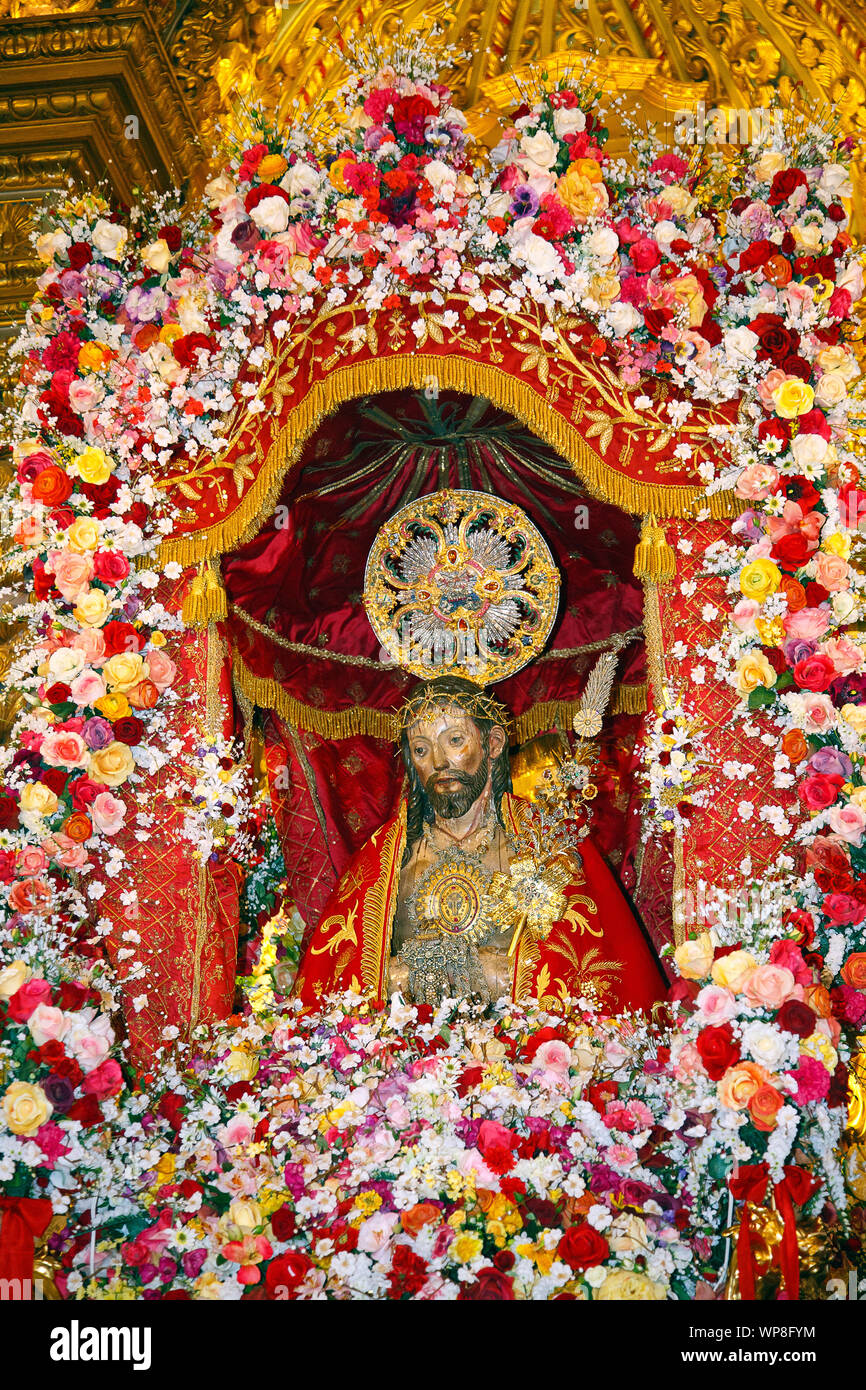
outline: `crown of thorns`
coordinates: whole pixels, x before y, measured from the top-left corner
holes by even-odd
[[[476,691],[432,690],[428,688],[418,690],[409,697],[399,713],[399,723],[402,731],[418,721],[434,717],[446,708],[455,708],[463,711],[472,717],[487,720],[503,727],[507,732],[509,725],[509,716],[504,706],[480,688]]]

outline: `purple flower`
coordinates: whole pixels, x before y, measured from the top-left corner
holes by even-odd
[[[851,775],[853,768],[852,760],[845,754],[836,748],[828,746],[816,750],[809,759],[809,764],[817,773],[830,776],[839,775],[847,779]]]
[[[848,703],[860,704],[866,702],[866,675],[853,673],[833,681],[829,692],[834,702],[838,706]]]
[[[104,748],[113,741],[114,736],[111,724],[102,717],[94,716],[86,721],[81,732],[85,742],[91,750],[99,750]]]
[[[40,1084],[55,1111],[64,1115],[71,1107],[74,1097],[74,1088],[67,1077],[52,1073],[41,1080]]]
[[[517,218],[536,215],[540,206],[539,198],[533,189],[527,184],[514,189],[510,209],[511,213]]]
[[[284,1173],[284,1181],[288,1190],[296,1201],[305,1194],[305,1183],[302,1165],[295,1163],[290,1163],[285,1166]]]
[[[163,1284],[170,1284],[176,1276],[178,1269],[176,1262],[167,1256],[163,1256],[160,1260],[158,1267],[158,1276]]]
[[[195,1279],[199,1275],[207,1257],[207,1250],[203,1248],[192,1251],[187,1251],[182,1254],[182,1264],[184,1273],[188,1279]]]
[[[783,643],[783,653],[789,665],[793,666],[798,662],[812,656],[817,650],[817,642],[797,638],[790,638]]]
[[[233,230],[231,236],[232,243],[242,251],[248,251],[254,248],[261,239],[258,230],[252,220],[248,219],[239,223]]]

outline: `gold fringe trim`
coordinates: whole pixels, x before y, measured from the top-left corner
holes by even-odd
[[[160,548],[161,564],[174,560],[186,567],[237,547],[253,537],[273,511],[287,473],[297,462],[308,439],[314,434],[322,420],[349,401],[365,395],[409,388],[420,389],[433,377],[442,389],[485,398],[523,423],[571,464],[591,495],[631,513],[686,517],[703,505],[716,518],[731,517],[744,509],[731,492],[717,492],[708,497],[700,486],[638,481],[623,474],[606,462],[540,392],[504,369],[463,356],[414,353],[339,366],[315,383],[294,409],[259,467],[255,480],[235,510],[217,523],[190,534],[166,540]]]
[[[636,578],[659,584],[667,583],[674,579],[676,574],[676,560],[674,552],[667,541],[664,528],[659,525],[654,514],[650,513],[643,520],[640,538],[635,550],[633,572]]]
[[[209,559],[202,562],[198,573],[193,579],[183,601],[182,616],[185,626],[197,630],[206,630],[211,623],[225,621],[228,614],[227,596],[215,563]]]
[[[260,707],[274,710],[286,724],[331,740],[339,740],[360,734],[396,742],[400,734],[399,713],[358,705],[339,711],[322,709],[305,704],[287,693],[279,683],[270,678],[254,675],[235,650],[233,654],[233,676],[235,684],[244,697]],[[579,699],[573,701],[552,701],[540,702],[514,720],[515,742],[522,743],[556,725],[568,727],[581,705]],[[647,685],[620,685],[615,686],[611,714],[637,714],[647,709]]]

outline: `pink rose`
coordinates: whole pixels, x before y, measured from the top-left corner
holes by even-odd
[[[289,246],[294,254],[311,257],[326,244],[326,239],[322,237],[316,237],[308,223],[297,222],[290,225],[283,234],[287,247]]]
[[[743,598],[735,606],[732,616],[735,623],[743,632],[751,635],[756,632],[755,619],[761,614],[761,606],[756,600]]]
[[[88,861],[88,852],[81,843],[73,843],[69,845],[58,849],[54,856],[58,865],[64,868],[76,870],[81,869]]]
[[[792,941],[788,939],[775,941],[771,947],[770,956],[770,963],[790,970],[798,984],[809,985],[814,983],[813,971],[804,960],[801,949]]]
[[[104,397],[104,389],[98,378],[90,376],[84,380],[78,379],[71,381],[69,389],[69,403],[72,410],[82,415],[94,409]]]
[[[82,652],[88,662],[94,665],[105,658],[105,641],[103,632],[99,629],[85,629],[75,635],[72,645],[76,650]]]
[[[778,387],[787,379],[787,374],[779,368],[773,368],[759,384],[757,389],[761,401],[768,413],[775,413],[773,394]]]
[[[717,1025],[734,1018],[738,1012],[738,1005],[734,995],[729,989],[712,984],[706,986],[699,991],[696,1000],[697,1010],[696,1017],[702,1024]]]
[[[796,612],[786,614],[783,619],[783,624],[788,637],[809,641],[817,639],[824,635],[829,626],[830,618],[828,610],[822,607],[818,608],[806,607]]]
[[[41,1003],[33,1011],[28,1020],[28,1026],[37,1048],[49,1041],[62,1038],[67,1026],[67,1019],[65,1013],[60,1009],[47,1004]]]
[[[743,470],[737,482],[735,490],[738,497],[748,500],[763,500],[776,490],[780,475],[777,469],[770,464],[756,463]]]
[[[219,1142],[225,1147],[240,1144],[247,1144],[251,1142],[254,1134],[254,1125],[248,1116],[236,1115],[221,1128],[218,1133]]]
[[[108,1058],[86,1076],[82,1084],[82,1089],[85,1094],[93,1094],[100,1102],[119,1093],[123,1086],[123,1077],[119,1063],[112,1058]]]
[[[674,1075],[679,1080],[686,1080],[692,1076],[704,1074],[703,1060],[694,1043],[688,1042],[683,1044],[671,1059]]]
[[[174,662],[160,649],[155,648],[147,652],[147,660],[149,671],[149,678],[161,693],[174,683],[177,673],[177,668]]]
[[[829,640],[821,645],[819,650],[831,660],[837,673],[847,675],[859,669],[864,659],[864,650],[845,636],[841,636]]]
[[[765,964],[756,967],[749,976],[744,987],[745,996],[752,1006],[773,1010],[777,1010],[792,993],[795,986],[795,977],[787,967]]]
[[[100,1033],[89,1031],[83,1028],[77,1028],[68,1034],[67,1045],[85,1073],[89,1073],[97,1068],[106,1057],[110,1049],[110,1043],[107,1037]]]
[[[16,872],[22,876],[35,876],[41,874],[47,867],[49,861],[43,849],[37,846],[26,846],[19,853],[16,860]]]
[[[534,1061],[540,1068],[567,1075],[571,1062],[571,1049],[563,1040],[552,1039],[542,1044],[536,1051]]]
[[[93,561],[89,554],[64,550],[49,552],[47,559],[47,569],[54,574],[56,587],[68,602],[74,602],[93,576]]]
[[[854,803],[849,803],[845,805],[832,807],[828,814],[828,820],[832,830],[853,846],[857,847],[861,846],[864,829],[866,825],[866,812]]]
[[[830,698],[824,693],[803,692],[803,710],[804,714],[803,725],[805,732],[822,732],[833,727],[836,721],[836,710]]]
[[[84,741],[78,733],[66,731],[50,732],[45,736],[40,751],[42,759],[50,766],[71,768],[86,767],[89,759],[89,751]]]
[[[816,568],[816,581],[830,592],[843,591],[850,587],[850,568],[847,561],[834,554],[820,551],[814,557]]]
[[[96,796],[89,808],[91,818],[95,827],[104,834],[111,836],[117,834],[123,826],[126,812],[126,804],[110,792],[106,791]]]
[[[378,1211],[364,1221],[359,1229],[357,1249],[370,1254],[378,1254],[387,1249],[390,1243],[399,1219],[398,1213],[392,1212]]]
[[[106,694],[106,686],[100,674],[94,670],[86,669],[70,685],[71,698],[78,707],[92,706]]]

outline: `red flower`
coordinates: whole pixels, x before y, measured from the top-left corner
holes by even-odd
[[[510,1130],[494,1121],[486,1120],[481,1123],[477,1141],[477,1146],[489,1168],[497,1174],[505,1173],[513,1167],[515,1162],[514,1147],[518,1137]]]
[[[475,1281],[464,1286],[458,1296],[458,1301],[514,1301],[513,1280],[493,1265],[480,1269]]]
[[[112,550],[110,551],[97,551],[93,557],[94,571],[96,578],[112,586],[117,585],[128,576],[130,567],[126,558],[120,551]]]
[[[9,794],[0,795],[0,829],[16,829],[19,823],[19,809],[17,799]]]
[[[116,740],[129,746],[135,746],[142,742],[144,734],[144,725],[136,716],[123,716],[115,721],[113,725],[114,736]]]
[[[586,1222],[582,1222],[567,1228],[558,1244],[557,1249],[558,1256],[575,1271],[590,1268],[601,1263],[609,1254],[608,1242],[597,1230]]]
[[[833,926],[858,925],[866,919],[866,904],[851,894],[842,892],[826,894],[822,903],[822,911],[829,919]]]
[[[161,1099],[157,1108],[160,1115],[167,1120],[172,1129],[177,1133],[180,1129],[184,1118],[182,1112],[186,1099],[178,1093],[168,1092]]]
[[[144,648],[146,639],[131,623],[116,620],[107,622],[102,630],[107,658],[120,653],[138,653]]]
[[[786,328],[781,317],[775,314],[762,313],[757,315],[749,324],[750,329],[758,336],[760,344],[757,353],[759,360],[769,358],[775,363],[780,363],[792,353],[799,341],[799,335],[794,331]]]
[[[654,239],[646,236],[642,236],[629,247],[629,256],[639,274],[646,274],[659,263],[660,253],[658,245]]]
[[[801,170],[789,168],[778,172],[773,178],[767,202],[772,206],[777,206],[787,201],[797,188],[802,187],[808,188],[808,181],[805,174]]]
[[[740,1050],[730,1023],[727,1022],[719,1026],[708,1026],[701,1030],[696,1041],[696,1046],[708,1075],[714,1081],[720,1080],[729,1067],[740,1059]]]
[[[809,947],[814,939],[814,920],[811,914],[802,909],[791,909],[784,915],[783,924],[797,933],[793,940],[799,945]]]
[[[457,1093],[461,1098],[466,1096],[469,1090],[481,1082],[484,1073],[484,1069],[481,1065],[465,1068],[458,1079],[456,1086]]]
[[[92,1095],[96,1100],[101,1101],[119,1093],[123,1087],[123,1079],[121,1069],[117,1061],[109,1057],[86,1075],[82,1087],[86,1095]]]
[[[105,788],[103,784],[96,783],[84,774],[70,781],[68,789],[72,802],[73,807],[77,810],[85,811]]]
[[[67,1113],[67,1119],[78,1121],[85,1127],[91,1127],[102,1123],[103,1117],[97,1098],[93,1095],[88,1095],[73,1103]]]
[[[9,998],[7,1006],[8,1016],[16,1022],[26,1022],[37,1007],[41,1004],[50,1005],[52,997],[51,986],[47,980],[38,977],[31,979],[24,984]]]
[[[405,1244],[398,1244],[395,1249],[388,1277],[389,1294],[394,1299],[411,1298],[421,1290],[427,1281],[428,1264]]]
[[[793,668],[794,679],[801,688],[816,692],[826,691],[836,677],[836,671],[831,658],[822,653],[816,653],[796,663]]]
[[[844,782],[842,775],[815,774],[808,777],[798,786],[797,791],[799,798],[809,810],[816,811],[825,809],[833,804],[837,800],[839,791]]]
[[[802,1002],[792,999],[785,1002],[776,1015],[776,1022],[780,1028],[801,1038],[809,1037],[814,1030],[817,1020],[817,1015],[809,1006]]]
[[[70,496],[73,490],[73,483],[65,471],[51,464],[50,466],[41,470],[31,484],[33,498],[49,507],[56,507],[62,505]]]
[[[801,569],[808,563],[814,549],[801,531],[791,534],[783,535],[774,543],[771,553],[773,559],[781,566],[792,571]]]
[[[265,1285],[268,1297],[272,1299],[291,1299],[297,1287],[302,1283],[313,1266],[312,1261],[303,1251],[293,1250],[277,1257],[268,1264],[265,1274]]]
[[[739,262],[739,269],[742,274],[764,264],[777,254],[778,249],[775,244],[765,239],[758,239],[740,253]]]
[[[196,368],[198,364],[198,352],[205,352],[210,355],[216,350],[214,341],[206,334],[199,332],[194,332],[175,339],[171,345],[172,353],[180,366],[186,368]]]
[[[271,1225],[275,1238],[280,1242],[289,1240],[294,1233],[296,1225],[295,1215],[291,1206],[286,1204],[271,1215]]]

